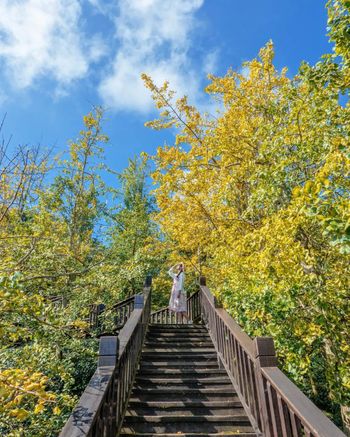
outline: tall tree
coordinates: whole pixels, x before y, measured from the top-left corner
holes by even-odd
[[[147,124],[156,129],[177,126],[179,130],[174,145],[158,149],[155,161],[157,168],[153,175],[157,185],[155,193],[159,210],[157,221],[180,250],[192,254],[192,263],[196,265],[197,248],[206,262],[205,268],[216,292],[250,335],[273,335],[283,367],[297,383],[324,408],[336,409],[349,403],[349,373],[350,351],[348,347],[349,305],[347,296],[349,288],[349,264],[348,247],[350,179],[348,108],[338,104],[339,91],[326,83],[315,85],[304,72],[292,79],[288,78],[286,68],[279,73],[273,65],[274,50],[270,42],[258,53],[260,57],[244,64],[246,74],[230,70],[224,77],[212,77],[207,92],[215,98],[223,109],[215,120],[203,115],[184,98],[174,101],[174,95],[166,83],[159,88],[144,74],[144,80],[161,112],[160,118]]]

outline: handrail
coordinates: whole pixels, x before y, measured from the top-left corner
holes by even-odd
[[[136,294],[114,304],[110,309],[114,314],[114,329],[117,330],[121,329],[123,327],[130,316],[134,308],[134,303]],[[106,310],[106,306],[103,304],[99,304],[97,305],[91,305],[90,308],[89,319],[89,323],[90,329],[97,329],[101,327],[101,321],[99,316]]]
[[[268,437],[346,437],[277,367],[277,360],[272,338],[266,337],[258,337],[253,340],[249,337],[223,308],[205,285],[205,278],[201,278],[200,284],[200,304],[203,320],[207,327],[216,349],[221,363],[225,368],[250,419],[257,435]]]
[[[155,324],[184,324],[185,322],[184,318],[172,311],[171,312],[167,306],[161,309],[151,313],[151,319],[150,323]],[[193,321],[198,319],[200,317],[199,290],[190,295],[187,299],[187,315],[188,319]]]
[[[115,315],[114,317],[114,321],[116,328],[122,327],[127,321],[131,314],[134,309],[134,304],[136,295],[132,295],[134,296],[129,297],[118,303],[112,306],[112,309]]]
[[[276,367],[267,367],[262,369],[262,374],[265,390],[265,395],[270,406],[270,411],[274,411],[277,406],[280,412],[274,419],[271,415],[268,418],[274,430],[275,434],[282,435],[297,435],[304,431],[305,435],[316,436],[321,436],[344,437],[344,434],[314,405],[295,385],[281,370]]]
[[[151,302],[151,278],[147,277],[143,295],[135,295],[134,309],[125,325],[120,332],[118,337],[114,336],[101,337],[98,367],[60,434],[60,437],[115,437],[121,425],[135,376],[150,316]]]
[[[129,297],[117,302],[116,304],[112,305],[111,309],[117,309],[122,306],[124,306],[134,301],[136,295],[140,294],[140,292]]]

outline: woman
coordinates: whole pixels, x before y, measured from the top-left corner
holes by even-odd
[[[184,276],[185,278],[184,269],[184,263],[177,264],[170,268],[168,273],[173,279],[173,284],[169,304],[169,309],[174,312],[182,315],[182,318],[185,318],[186,322],[188,322],[187,311],[187,307],[186,294],[184,288]],[[174,270],[176,268],[177,272],[175,274]]]

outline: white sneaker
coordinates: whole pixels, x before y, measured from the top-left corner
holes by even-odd
[[[193,324],[193,321],[192,320],[188,320],[188,324]]]

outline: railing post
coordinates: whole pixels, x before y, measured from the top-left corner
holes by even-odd
[[[135,295],[134,305],[134,309],[142,309],[144,306],[144,295],[142,294],[143,295],[139,294],[141,295]]]
[[[113,368],[117,363],[118,359],[119,347],[119,340],[117,336],[106,336],[100,338],[99,352],[98,363],[98,367],[112,366]]]
[[[214,297],[214,304],[215,308],[223,308],[223,305],[221,300],[219,300],[216,296],[212,296]]]
[[[261,369],[265,367],[277,367],[277,359],[273,339],[270,337],[256,337],[254,340],[256,372],[256,381],[259,400],[259,405],[260,423],[265,437],[274,437],[270,420],[271,420],[270,415],[274,413],[270,411],[268,403],[268,394],[263,379]],[[278,433],[278,435],[282,435],[282,433]]]
[[[213,303],[215,308],[223,308],[223,304],[222,303],[217,297],[213,295]],[[202,276],[200,276],[199,281],[199,285],[202,286],[206,286],[206,277]]]
[[[105,309],[105,305],[103,304],[95,304],[90,306],[89,322],[90,328],[94,329],[98,329],[99,328],[101,324],[99,318],[99,316],[103,313]]]
[[[101,321],[99,317],[105,310],[105,307],[107,307],[103,304],[99,304],[97,305],[96,322],[96,327],[98,330],[101,326]]]
[[[152,277],[151,275],[147,275],[144,286],[147,287],[151,287],[152,283]]]
[[[106,401],[106,403],[103,409],[103,419],[105,429],[104,434],[107,437],[112,437],[116,435],[117,425],[116,408],[117,392],[118,388],[117,371],[116,367],[118,362],[119,352],[119,340],[117,336],[106,336],[100,338],[99,354],[98,361],[98,368],[103,367],[111,367],[115,368],[112,382],[111,395]]]

